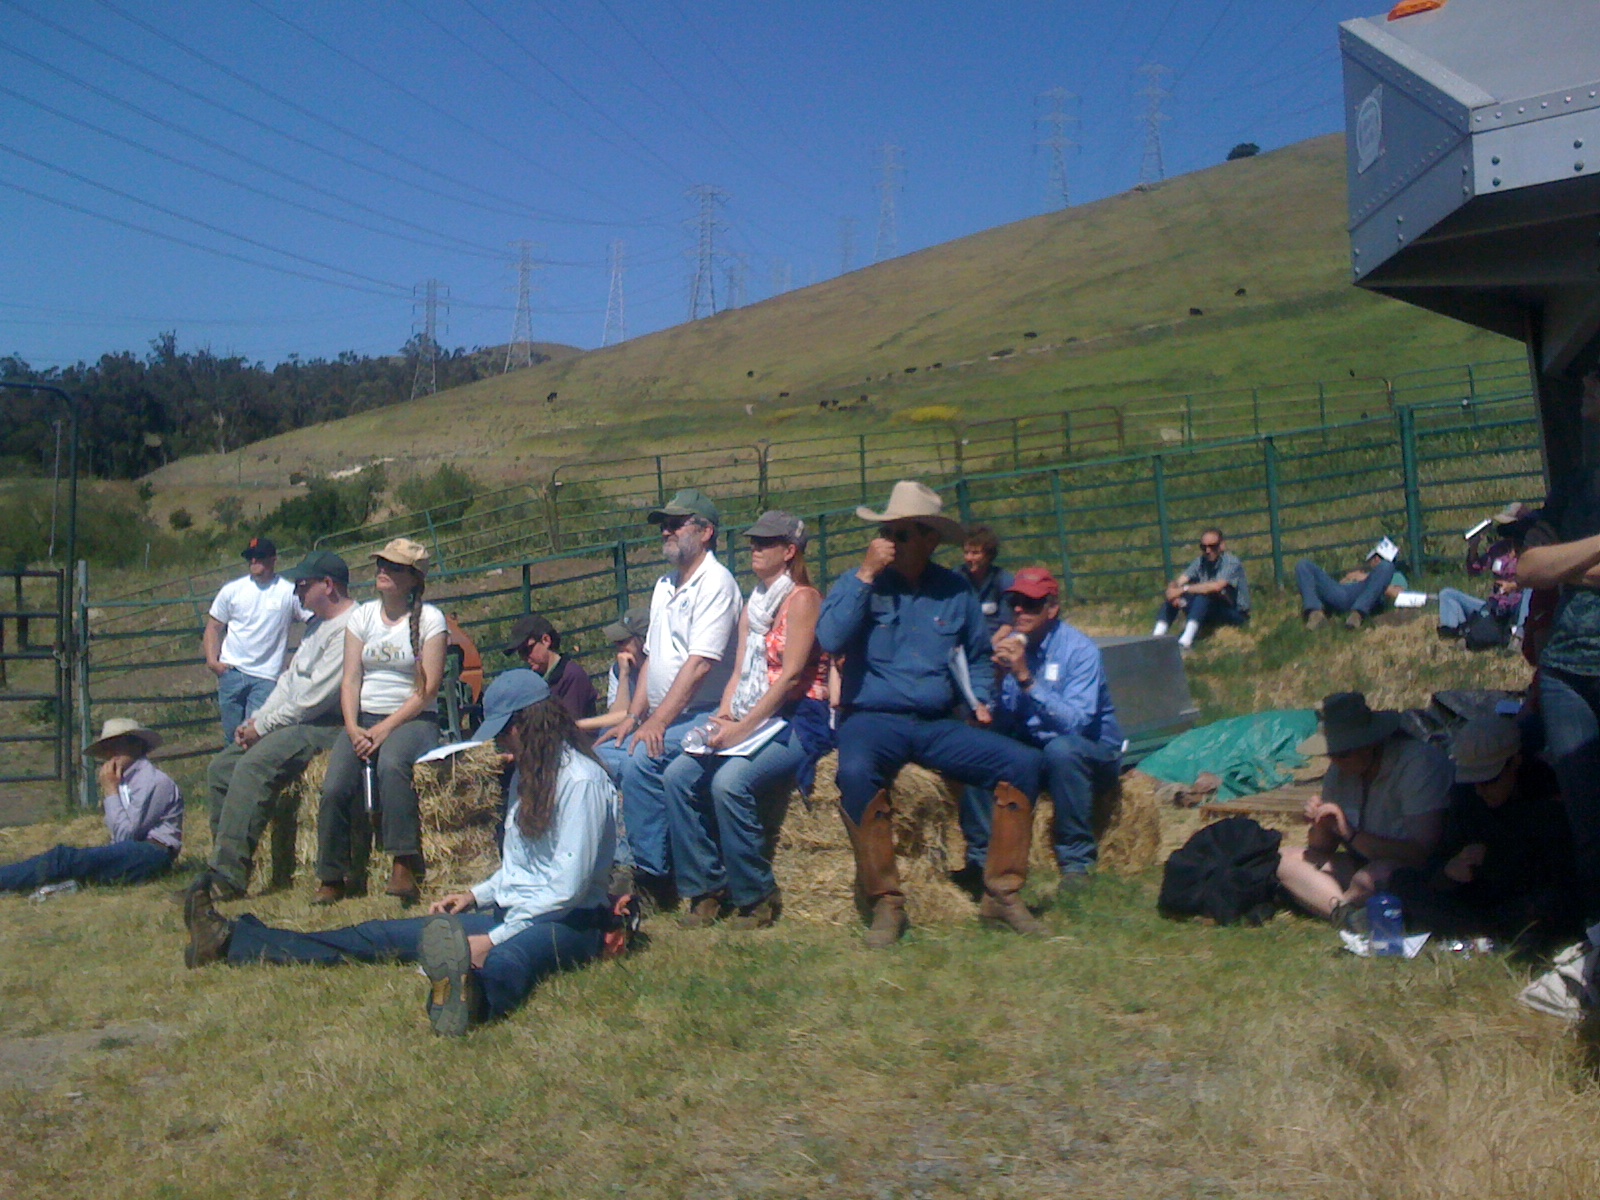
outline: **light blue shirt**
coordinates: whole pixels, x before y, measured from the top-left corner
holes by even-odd
[[[104,820],[114,842],[147,841],[158,843],[174,851],[181,851],[184,804],[181,791],[171,777],[142,756],[130,764],[124,773],[117,792],[103,797]]]
[[[1124,737],[1116,719],[1101,652],[1087,635],[1059,619],[1038,644],[1027,647],[1026,658],[1033,681],[1025,691],[1009,672],[1002,679],[998,708],[1015,736],[1025,736],[1040,746],[1063,734],[1075,734],[1120,750]]]
[[[528,928],[535,919],[605,905],[610,870],[614,857],[617,823],[617,792],[602,767],[591,758],[565,748],[557,782],[556,809],[550,826],[538,840],[525,839],[516,826],[518,777],[513,774],[510,790],[514,800],[507,814],[501,866],[488,880],[470,889],[479,908],[498,907],[505,911],[504,920],[487,935],[496,946]]]

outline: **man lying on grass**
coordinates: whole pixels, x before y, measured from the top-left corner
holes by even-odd
[[[532,670],[516,670],[500,675],[484,693],[485,718],[478,740],[494,738],[514,763],[501,866],[489,879],[468,891],[447,895],[433,904],[428,917],[373,921],[317,934],[270,928],[248,914],[230,922],[215,911],[209,889],[202,885],[190,893],[184,914],[190,938],[184,959],[191,968],[215,962],[335,965],[350,962],[420,962],[430,982],[427,1009],[436,1034],[461,1035],[478,1022],[504,1016],[522,1003],[544,976],[591,961],[602,953],[611,921],[606,892],[616,837],[616,793],[602,767],[588,754],[568,712],[551,698],[547,684]]]

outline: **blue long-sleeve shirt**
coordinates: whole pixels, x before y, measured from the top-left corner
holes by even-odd
[[[140,841],[156,842],[174,851],[181,851],[184,804],[181,791],[171,777],[142,756],[130,764],[124,773],[117,792],[103,797],[104,820],[113,842]]]
[[[1059,619],[1038,644],[1027,647],[1026,658],[1032,682],[1025,691],[1009,672],[1003,677],[998,705],[999,719],[1016,736],[1028,738],[1040,746],[1063,734],[1073,734],[1120,749],[1124,738],[1116,719],[1101,652],[1087,635]]]
[[[960,698],[950,666],[950,651],[959,645],[966,653],[974,695],[981,704],[990,704],[993,692],[992,672],[987,665],[992,654],[986,622],[977,596],[963,576],[930,562],[915,589],[893,568],[884,569],[869,587],[852,571],[837,579],[826,598],[817,625],[817,639],[827,653],[846,656],[842,672],[842,707],[909,714],[931,718],[947,716]]]

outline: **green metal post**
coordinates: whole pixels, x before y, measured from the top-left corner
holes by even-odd
[[[1152,473],[1163,567],[1163,582],[1175,577],[1172,547],[1166,500],[1164,456],[1152,454]]]
[[[1252,396],[1253,428],[1255,436],[1261,436],[1260,406],[1259,399],[1259,388],[1251,388]]]
[[[954,458],[955,474],[959,477],[964,475],[964,452],[966,441],[963,427],[956,427],[954,431]]]
[[[1012,417],[1011,422],[1013,449],[1014,470],[1020,471],[1022,468],[1020,442],[1020,418]]]
[[[657,480],[658,504],[665,505],[667,499],[665,491],[662,456],[658,454],[654,456]]]
[[[1063,460],[1070,459],[1072,451],[1072,414],[1069,410],[1061,413],[1062,427],[1062,456]]]
[[[524,562],[521,568],[521,603],[523,615],[527,615],[531,613],[532,582],[531,577],[531,564]]]
[[[433,545],[435,564],[435,569],[444,569],[446,566],[439,542],[438,534],[431,515],[431,510],[424,510],[424,515],[430,538]]]
[[[1068,600],[1074,599],[1073,579],[1071,571],[1068,538],[1065,519],[1064,500],[1060,469],[1051,471],[1051,491],[1061,569],[1061,578],[1060,583],[1063,597]]]
[[[1284,586],[1285,580],[1280,509],[1278,455],[1273,437],[1269,436],[1262,440],[1273,568],[1275,582],[1280,589]]]
[[[956,489],[958,510],[962,524],[971,524],[973,519],[970,496],[970,487],[967,479],[963,477],[956,482]]]
[[[1184,431],[1184,444],[1192,444],[1194,440],[1194,417],[1193,396],[1187,393],[1184,398],[1185,402]]]
[[[1402,406],[1397,411],[1399,420],[1409,556],[1418,580],[1424,575],[1426,568],[1424,553],[1424,530],[1421,504],[1419,472],[1413,409],[1409,406]]]
[[[864,505],[868,502],[866,452],[866,435],[861,433],[858,437],[858,466],[860,503]]]
[[[626,541],[620,538],[614,546],[614,570],[618,618],[622,617],[627,611],[629,599],[629,590],[627,548]]]
[[[1327,416],[1326,407],[1326,392],[1324,383],[1319,380],[1317,386],[1317,395],[1319,418],[1319,425],[1322,429],[1324,444],[1326,441]]]
[[[758,456],[757,464],[758,476],[758,489],[757,493],[758,509],[764,510],[768,507],[769,469],[768,455],[770,450],[770,445],[764,443],[757,446]]]
[[[90,664],[90,611],[88,599],[89,574],[87,561],[79,561],[75,568],[75,588],[68,588],[69,603],[76,591],[77,615],[75,627],[68,630],[66,636],[72,647],[71,657],[77,676],[79,731],[78,754],[71,757],[75,770],[66,771],[66,792],[70,806],[73,793],[74,773],[77,778],[78,803],[84,808],[98,807],[99,797],[94,772],[88,765],[85,750],[93,742],[92,705],[89,682]],[[73,707],[71,692],[68,688],[63,707],[69,714]]]
[[[826,513],[818,516],[816,537],[818,570],[825,587],[831,581],[828,545],[828,521]]]
[[[553,479],[546,492],[547,528],[551,553],[561,553],[561,540],[559,500],[560,482]]]

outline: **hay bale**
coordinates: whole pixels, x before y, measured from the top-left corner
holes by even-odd
[[[1118,787],[1097,798],[1093,824],[1099,844],[1100,868],[1121,875],[1135,874],[1153,865],[1159,856],[1162,835],[1160,809],[1157,797],[1160,782],[1137,769],[1122,774]]]
[[[490,744],[459,753],[446,760],[417,766],[414,771],[422,828],[423,851],[429,866],[430,891],[479,882],[493,872],[500,858],[495,835],[501,804],[499,752]],[[298,807],[300,819],[294,859],[309,875],[317,858],[317,815],[328,755],[317,755],[301,778],[286,793],[286,800]],[[355,858],[361,859],[359,844]]]

